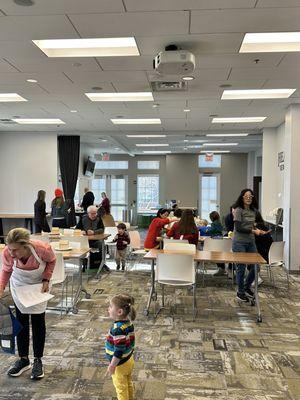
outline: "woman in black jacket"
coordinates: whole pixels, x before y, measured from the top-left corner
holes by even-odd
[[[34,212],[35,232],[37,233],[41,233],[42,231],[46,232],[50,232],[50,228],[47,221],[46,216],[46,205],[45,201],[46,193],[44,190],[39,190],[37,195],[37,199],[35,203],[34,204]]]

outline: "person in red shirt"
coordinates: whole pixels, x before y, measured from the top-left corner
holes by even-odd
[[[170,239],[172,237],[175,239],[181,239],[188,240],[190,244],[198,245],[198,239],[199,233],[196,225],[194,219],[193,211],[189,209],[183,211],[180,221],[176,222],[167,233],[167,235]]]
[[[161,236],[161,231],[163,227],[171,222],[171,219],[168,218],[169,213],[168,209],[160,208],[157,213],[157,217],[153,219],[149,227],[149,229],[146,238],[144,242],[144,247],[147,251],[154,248],[159,248],[159,242],[157,242],[156,238],[160,236]]]

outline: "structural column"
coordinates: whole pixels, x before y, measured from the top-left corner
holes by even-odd
[[[284,197],[283,202],[284,206],[283,223],[284,227],[283,236],[286,243],[285,250],[285,256],[286,266],[292,271],[300,271],[300,235],[299,231],[300,223],[300,175],[299,171],[300,163],[300,104],[292,104],[289,108],[286,114],[285,125],[285,137],[284,166]]]

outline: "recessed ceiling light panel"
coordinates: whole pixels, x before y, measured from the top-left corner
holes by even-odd
[[[255,123],[264,121],[267,118],[265,117],[226,117],[224,118],[213,118],[212,123]]]
[[[270,52],[296,52],[300,51],[300,32],[268,32],[266,33],[246,33],[243,40],[239,53],[247,53]]]
[[[115,102],[146,101],[154,101],[153,97],[152,92],[130,92],[126,93],[85,93],[85,94],[91,101],[104,102]]]
[[[291,96],[297,89],[257,89],[255,90],[225,90],[222,95],[221,100],[229,100],[250,99],[266,99],[283,98],[287,98]]]
[[[221,134],[206,134],[207,137],[245,137],[249,135],[248,133],[234,133],[230,134],[224,133],[225,134],[219,133]]]
[[[161,144],[163,143],[157,144],[158,143],[154,144],[156,143],[151,144],[153,143],[149,143],[145,144],[136,144],[137,147],[165,147],[170,145],[168,144]]]
[[[143,151],[143,153],[148,154],[168,154],[172,152],[168,150],[163,151],[163,150],[161,151]]]
[[[236,146],[239,144],[237,143],[229,143],[223,142],[225,143],[203,143],[203,146],[221,146],[219,147],[226,146]]]
[[[111,119],[111,122],[116,125],[131,124],[161,124],[161,120],[158,118],[148,118],[140,119],[136,118],[130,119],[124,118],[120,119]]]
[[[98,38],[76,39],[60,39],[38,40],[33,40],[33,43],[38,47],[49,57],[101,57],[124,56],[140,56],[134,37],[122,37],[120,38]]]
[[[24,98],[23,97],[16,93],[0,93],[0,102],[25,102],[28,100]]]
[[[164,138],[167,136],[165,135],[126,135],[126,137],[131,138]]]
[[[61,120],[62,119],[47,118],[49,119],[39,119],[25,118],[27,119],[21,118],[17,118],[19,119],[14,119],[12,120],[19,124],[52,124],[61,125],[66,123]]]

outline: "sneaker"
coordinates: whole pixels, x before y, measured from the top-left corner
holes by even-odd
[[[236,298],[240,301],[245,302],[249,302],[249,300],[247,296],[243,293],[241,293],[237,292]]]
[[[103,271],[110,272],[110,269],[105,263],[102,268]]]
[[[225,270],[221,268],[220,267],[216,273],[215,272],[213,276],[224,276],[225,274]]]
[[[122,266],[122,270],[124,273],[125,270],[125,266]]]
[[[23,358],[19,358],[15,363],[7,372],[8,375],[12,377],[17,377],[27,370],[30,369],[30,362],[28,358],[27,359]]]
[[[116,270],[120,270],[120,265],[117,265]]]
[[[43,366],[42,362],[40,358],[35,358],[34,361],[32,369],[31,378],[33,380],[38,380],[43,378],[44,376]]]
[[[254,298],[255,294],[254,293],[250,288],[246,288],[245,290],[245,294],[247,297]]]

